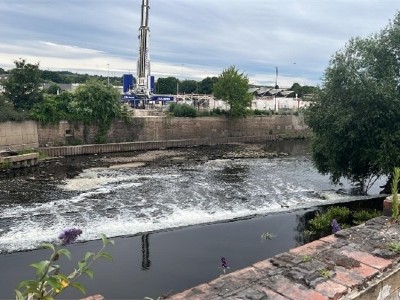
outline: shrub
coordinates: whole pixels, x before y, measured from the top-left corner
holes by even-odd
[[[68,287],[72,287],[85,294],[85,286],[75,281],[83,275],[87,275],[92,280],[94,273],[91,268],[93,263],[97,260],[103,258],[112,260],[112,256],[104,250],[106,246],[115,243],[108,239],[105,235],[101,235],[103,245],[97,253],[91,252],[87,252],[82,260],[78,261],[78,266],[68,275],[61,273],[61,268],[58,261],[61,256],[65,256],[71,260],[71,254],[69,250],[61,247],[75,242],[78,237],[82,232],[80,229],[74,228],[63,230],[63,232],[59,235],[60,245],[55,245],[47,243],[42,245],[43,248],[51,250],[50,259],[31,264],[30,266],[36,270],[36,279],[27,280],[21,281],[15,291],[17,300],[52,300]]]
[[[368,220],[382,215],[382,213],[381,212],[374,209],[375,210],[365,210],[355,211],[353,214],[353,223],[357,225],[363,223]]]
[[[342,224],[347,222],[349,218],[350,214],[350,209],[346,207],[340,207],[334,206],[328,208],[326,212],[322,213],[318,212],[314,218],[309,221],[310,226],[312,231],[319,235],[326,235],[331,233],[331,223],[333,219],[336,219],[339,224]]]
[[[197,112],[195,108],[189,105],[185,104],[181,104],[172,103],[169,107],[169,112],[171,112],[172,113],[174,117],[195,117],[197,116]]]

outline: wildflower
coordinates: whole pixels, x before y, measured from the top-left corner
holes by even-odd
[[[78,237],[82,232],[83,231],[77,228],[70,228],[72,229],[67,229],[62,232],[59,236],[58,238],[61,240],[61,244],[64,245],[70,244],[75,242]]]
[[[331,223],[332,229],[332,233],[335,233],[341,230],[340,226],[337,221],[336,219],[333,219]]]
[[[226,269],[227,269],[229,268],[225,257],[221,257],[221,264],[224,274],[226,273]]]

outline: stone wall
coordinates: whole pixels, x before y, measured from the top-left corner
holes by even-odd
[[[389,250],[390,241],[397,242],[400,231],[400,226],[386,217],[378,217],[358,226],[341,230],[334,234],[290,250],[286,252],[256,263],[246,268],[223,275],[211,281],[197,286],[169,297],[170,300],[243,299],[289,299],[293,300],[304,299],[339,300],[339,299],[368,300],[374,299],[381,300],[399,300],[400,280],[400,254]]]
[[[224,138],[273,135],[298,135],[301,133],[308,134],[310,129],[305,125],[303,116],[295,116],[289,115],[285,116],[276,115],[272,116],[257,116],[239,119],[235,119],[220,117],[188,118],[150,117],[134,118],[131,123],[126,123],[122,121],[114,122],[107,134],[107,143],[114,143],[142,141],[178,140],[193,139],[220,139]],[[83,144],[91,144],[96,142],[97,128],[93,126],[74,125],[67,122],[61,122],[57,125],[38,125],[39,144],[41,147]]]
[[[13,150],[20,150],[33,148],[37,148],[39,144],[38,141],[38,134],[37,125],[35,121],[26,121],[22,122],[8,122],[0,123],[0,152],[9,148]]]

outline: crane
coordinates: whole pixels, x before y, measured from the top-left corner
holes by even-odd
[[[137,81],[136,86],[134,90],[134,94],[141,99],[150,99],[150,95],[152,94],[154,86],[154,77],[150,76],[150,64],[148,44],[149,42],[149,34],[150,30],[148,25],[149,19],[149,0],[142,0],[141,11],[141,24],[139,28],[139,53],[137,65]]]

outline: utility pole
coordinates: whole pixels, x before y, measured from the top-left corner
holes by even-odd
[[[109,85],[109,64],[107,64],[107,85]]]
[[[278,67],[275,67],[276,71],[276,76],[275,85],[275,89],[278,89],[279,88],[278,83]]]

